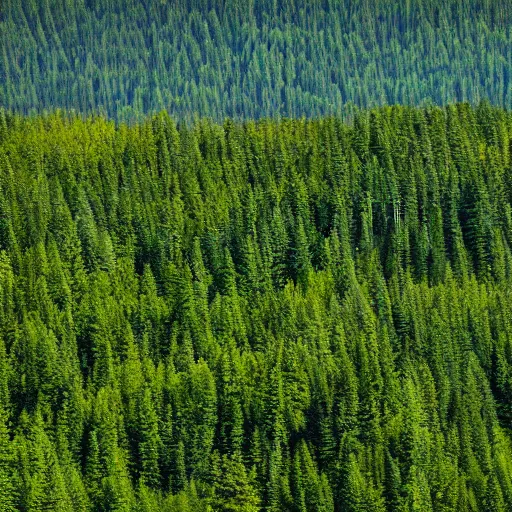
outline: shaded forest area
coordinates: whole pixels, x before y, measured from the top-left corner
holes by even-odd
[[[303,2],[296,0],[2,0],[0,7],[0,105],[17,113],[30,113],[59,108],[85,113],[102,113],[119,121],[142,121],[144,114],[167,110],[174,118],[192,121],[197,115],[222,122],[225,117],[244,119],[336,115],[350,115],[353,105],[366,108],[386,104],[418,105],[428,103],[443,105],[459,101],[477,104],[483,97],[500,106],[512,109],[512,0],[310,0]]]
[[[359,112],[351,127],[338,118],[213,123],[206,121],[177,126],[165,112],[130,127],[100,118],[81,118],[56,114],[31,119],[0,112],[0,510],[5,511],[270,511],[274,512],[505,511],[512,509],[511,407],[512,399],[512,179],[511,166],[512,114],[482,102],[476,109],[464,103],[443,108],[385,107]]]

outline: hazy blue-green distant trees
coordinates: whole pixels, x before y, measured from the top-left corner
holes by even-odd
[[[386,104],[445,104],[460,101],[478,102],[483,97],[502,107],[512,108],[511,0],[449,0],[442,2],[427,0],[389,2],[385,0],[350,1],[346,0],[287,2],[240,0],[122,0],[115,2],[72,0],[4,0],[0,6],[0,106],[24,113],[62,108],[85,113],[107,113],[110,117],[131,122],[142,119],[142,114],[163,110],[192,121],[197,114],[221,121],[225,118],[295,117],[350,113],[353,105],[365,107]]]

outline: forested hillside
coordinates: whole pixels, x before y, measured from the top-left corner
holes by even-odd
[[[222,122],[226,118],[294,117],[342,114],[354,104],[367,108],[375,105],[432,103],[442,105],[456,101],[478,102],[483,97],[502,107],[512,108],[512,0],[110,0],[1,0],[0,5],[0,105],[21,114],[60,107],[85,113],[102,112],[118,120],[139,121],[144,113],[165,110],[183,120],[205,115]]]
[[[177,126],[165,112],[132,127],[98,118],[84,120],[59,114],[31,119],[0,113],[0,511],[254,512],[509,511],[512,507],[512,448],[509,428],[512,416],[512,227],[512,114],[484,103],[474,109],[465,103],[445,108],[388,107],[360,112],[350,127],[336,118],[213,124],[202,120],[191,127]]]

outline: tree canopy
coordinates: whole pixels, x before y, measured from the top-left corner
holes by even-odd
[[[483,97],[504,108],[512,108],[512,0],[310,0],[303,2],[296,0],[3,0],[0,4],[0,106],[21,114],[61,108],[84,113],[103,113],[119,121],[142,121],[144,114],[167,110],[173,117],[189,120],[206,116],[221,122],[226,118],[294,117],[351,114],[353,104],[364,108],[387,104],[448,104],[456,101],[478,103]]]
[[[442,108],[382,107],[358,112],[350,125],[333,116],[315,120],[206,121],[177,125],[165,111],[134,125],[58,113],[30,118],[0,111],[0,509],[7,511],[273,511],[277,512],[414,511],[504,511],[512,509],[512,450],[510,432],[512,393],[512,178],[511,167],[512,115],[485,102],[475,107],[463,103]],[[85,2],[82,7],[109,16],[111,3]]]

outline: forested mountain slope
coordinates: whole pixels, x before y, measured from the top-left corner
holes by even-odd
[[[512,387],[512,231],[511,114],[483,103],[475,109],[463,104],[443,108],[388,107],[359,113],[351,127],[335,119],[212,124],[202,121],[187,129],[161,113],[131,128],[98,118],[83,120],[55,115],[31,119],[0,113],[0,510],[5,511],[271,511],[275,512],[390,511],[507,511],[512,509],[512,451],[510,433]]]
[[[476,102],[483,98],[503,107],[512,108],[512,0],[185,0],[1,0],[0,5],[0,106],[24,113],[59,107],[84,112],[103,112],[118,120],[140,119],[142,113],[164,110],[181,119],[204,115],[222,121],[225,117],[240,118],[319,116],[344,113],[346,103],[366,107],[385,104],[419,105],[428,102],[443,105],[456,101]]]

